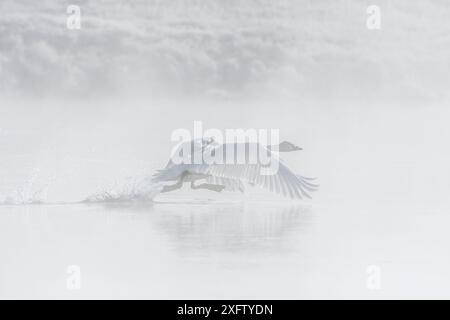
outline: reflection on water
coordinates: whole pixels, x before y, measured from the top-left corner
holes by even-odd
[[[416,209],[406,210],[387,206],[370,208],[362,205],[325,206],[298,204],[202,201],[172,201],[163,203],[107,203],[103,204],[0,206],[0,298],[149,298],[208,299],[347,298],[448,297],[450,283],[448,249],[448,216],[445,211],[430,215]],[[66,288],[67,268],[70,264],[79,266],[82,274],[81,290],[71,291]],[[382,290],[372,291],[367,288],[367,266],[376,265],[382,269]]]
[[[203,255],[209,252],[216,253],[221,251],[246,252],[252,253],[266,251],[294,250],[296,248],[283,246],[285,241],[296,232],[301,232],[306,229],[312,217],[308,206],[297,204],[286,205],[282,203],[214,203],[170,202],[168,203],[158,203],[149,208],[145,206],[134,206],[132,210],[127,206],[119,205],[109,205],[108,213],[112,219],[128,214],[144,214],[146,218],[150,219],[152,226],[156,227],[162,234],[168,236],[170,241],[177,253],[182,255],[199,253]]]
[[[2,258],[0,265],[0,297],[59,298],[72,298],[131,297],[142,298],[199,297],[208,292],[233,294],[234,288],[224,288],[225,284],[213,284],[215,280],[226,279],[228,284],[245,275],[267,277],[266,273],[258,275],[256,271],[290,259],[293,253],[298,253],[298,236],[308,231],[312,216],[308,207],[304,205],[288,205],[272,203],[205,202],[134,203],[107,203],[103,204],[0,206],[0,254]],[[83,274],[83,289],[75,293],[66,289],[66,268],[70,265],[79,265]],[[279,270],[274,269],[274,280]],[[194,284],[204,288],[197,290]]]

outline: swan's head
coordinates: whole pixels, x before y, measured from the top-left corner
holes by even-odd
[[[283,142],[279,144],[278,149],[279,152],[289,152],[303,150],[303,149],[297,146],[292,143],[287,141],[283,141]]]

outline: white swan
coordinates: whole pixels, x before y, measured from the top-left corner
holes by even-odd
[[[256,145],[265,151],[272,162],[276,162],[278,170],[273,174],[264,174],[264,169],[268,167],[259,161],[255,163],[248,162],[248,143],[246,143],[246,158],[247,162],[237,164],[197,163],[186,163],[176,164],[173,160],[173,155],[164,170],[158,170],[153,176],[152,183],[164,183],[174,181],[174,185],[164,185],[160,191],[163,192],[169,192],[181,188],[184,182],[191,182],[191,189],[205,189],[218,192],[224,190],[244,192],[244,183],[254,186],[260,186],[273,192],[294,198],[302,199],[304,197],[311,198],[309,192],[317,191],[318,185],[311,182],[314,178],[309,178],[294,174],[273,151],[284,152],[298,151],[302,149],[289,142],[285,141],[278,145],[265,147],[259,144]],[[204,153],[213,154],[219,148],[226,150],[225,145],[217,143],[212,139],[198,139],[185,143],[189,144],[191,150],[190,159],[197,153],[206,154]],[[183,148],[182,144],[174,154],[175,155],[179,154]],[[194,183],[199,180],[204,180],[204,183],[197,185]],[[234,148],[243,147],[238,143],[234,143]]]

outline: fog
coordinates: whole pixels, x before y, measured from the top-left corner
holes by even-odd
[[[286,298],[450,298],[450,261],[448,257],[450,210],[449,94],[448,4],[443,1],[381,1],[382,30],[371,31],[366,28],[366,1],[280,1],[277,5],[262,1],[209,1],[207,6],[194,1],[176,1],[173,5],[160,1],[81,1],[82,25],[80,30],[66,29],[66,3],[4,0],[0,7],[7,15],[0,17],[0,298],[166,298],[199,299],[238,298],[257,299]],[[244,193],[200,191],[186,187],[172,193],[160,194],[148,201],[135,201],[135,194],[147,194],[153,172],[164,167],[176,142],[171,141],[171,132],[182,127],[193,131],[194,121],[202,121],[204,129],[280,129],[280,139],[293,142],[304,150],[281,156],[294,173],[316,178],[321,188],[310,199],[293,201],[249,185]],[[80,288],[72,289],[66,282],[71,278],[70,266],[80,267]],[[377,280],[373,288],[373,269]]]
[[[79,104],[69,113],[58,112],[58,103],[19,104],[2,118],[2,192],[0,249],[2,253],[2,297],[58,298],[341,298],[448,297],[448,232],[449,188],[447,110],[441,106],[426,107],[414,106],[406,113],[398,106],[347,105],[343,113],[342,106],[306,104],[301,106],[292,101],[251,103],[225,102],[210,113],[211,102],[175,103],[109,102]],[[131,199],[132,188],[165,164],[174,144],[170,139],[171,128],[192,128],[193,120],[203,119],[205,128],[280,128],[282,137],[301,145],[304,150],[283,158],[297,173],[317,177],[321,187],[311,200],[292,203],[261,189],[249,189],[245,194],[221,193],[183,189],[173,194],[156,196],[153,203],[134,203]],[[123,203],[70,204],[103,192],[126,195]],[[80,266],[82,277],[81,290],[66,289],[66,267],[73,264]],[[381,290],[367,290],[367,268],[372,265],[380,266],[382,273]]]

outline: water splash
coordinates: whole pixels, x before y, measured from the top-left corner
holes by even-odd
[[[39,168],[35,168],[32,172],[30,178],[21,186],[5,195],[0,195],[0,205],[23,205],[38,204],[45,203],[48,195],[48,190],[50,183],[48,180],[45,184],[37,183],[38,177],[40,172]]]
[[[148,202],[153,202],[154,197],[162,190],[163,185],[160,183],[154,183],[150,182],[150,178],[147,177],[143,178],[129,178],[121,182],[115,182],[112,186],[104,187],[99,191],[91,194],[81,200],[67,201],[55,200],[57,201],[48,200],[48,185],[36,190],[29,183],[6,195],[0,195],[0,206],[21,205],[26,205],[73,204],[113,203]]]
[[[4,196],[0,196],[0,205],[22,205],[41,204],[45,203],[45,196],[43,195],[44,191],[45,190],[41,190],[34,193],[30,194],[23,189],[22,188],[15,191],[10,195]]]
[[[130,202],[151,202],[154,198],[161,190],[163,186],[159,183],[154,183],[150,182],[150,178],[146,177],[144,179],[140,178],[131,178],[123,184],[116,184],[112,187],[95,193],[87,197],[82,203],[107,203]]]

